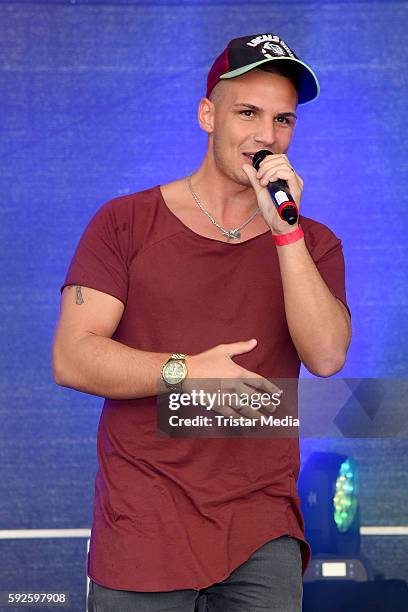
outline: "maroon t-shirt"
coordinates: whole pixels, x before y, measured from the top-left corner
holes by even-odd
[[[98,429],[98,460],[88,574],[94,582],[113,589],[144,591],[167,591],[179,589],[202,589],[229,576],[232,571],[247,560],[253,552],[268,541],[287,533],[301,541],[303,573],[310,558],[310,549],[304,537],[304,526],[296,484],[300,465],[298,438],[169,438],[157,436],[156,423],[157,396],[125,400],[105,399]],[[196,354],[219,344],[257,338],[256,349],[233,358],[236,363],[267,378],[297,378],[301,364],[287,328],[277,252],[269,230],[244,242],[235,244],[200,236],[189,228],[167,207],[158,185],[141,192],[113,199],[100,207],[81,237],[63,285],[83,285],[109,294],[124,302],[125,310],[113,338],[128,346],[145,351]],[[322,277],[334,295],[346,304],[343,255],[340,240],[324,225],[302,216],[301,221],[308,249]]]

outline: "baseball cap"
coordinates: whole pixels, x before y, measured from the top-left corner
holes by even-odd
[[[238,38],[231,40],[223,51],[214,62],[208,74],[206,98],[208,97],[217,83],[221,80],[237,77],[255,68],[260,67],[269,62],[276,62],[276,67],[293,78],[296,84],[298,95],[298,105],[313,101],[319,96],[320,86],[317,78],[312,69],[297,57],[294,52],[279,36],[272,34],[257,34]]]

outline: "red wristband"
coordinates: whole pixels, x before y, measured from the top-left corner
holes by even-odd
[[[301,239],[304,235],[304,233],[300,225],[292,232],[286,233],[288,234],[276,235],[272,234],[273,239],[276,246],[282,246],[290,244]]]

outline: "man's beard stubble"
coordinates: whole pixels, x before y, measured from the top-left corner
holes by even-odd
[[[241,171],[238,175],[234,168],[229,167],[227,160],[226,161],[221,152],[222,147],[218,138],[214,134],[213,139],[213,148],[214,162],[217,168],[223,175],[237,183],[242,186],[247,187],[252,187],[249,179],[245,172],[241,168]]]

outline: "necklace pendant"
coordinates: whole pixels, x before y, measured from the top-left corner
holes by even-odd
[[[241,236],[240,232],[236,229],[232,230],[228,230],[228,237],[234,239],[239,239]]]

